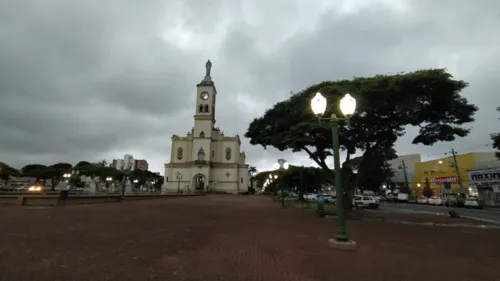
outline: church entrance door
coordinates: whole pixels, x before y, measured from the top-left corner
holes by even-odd
[[[194,176],[193,181],[193,185],[191,186],[194,186],[195,190],[200,191],[204,191],[206,188],[206,183],[205,176],[201,174],[198,174]]]

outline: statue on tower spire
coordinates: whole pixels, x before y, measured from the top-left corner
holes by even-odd
[[[212,81],[211,74],[212,62],[209,60],[208,60],[205,65],[206,71],[206,75],[205,73],[204,79],[197,85],[214,85],[214,82]]]
[[[206,64],[206,77],[204,78],[209,78],[212,76],[210,75],[211,73],[212,64],[210,60],[208,60]]]

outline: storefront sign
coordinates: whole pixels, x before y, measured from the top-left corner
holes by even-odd
[[[447,183],[453,183],[457,182],[457,177],[451,176],[447,176],[449,177],[436,177],[432,179],[431,180],[432,183],[440,184]]]
[[[499,182],[500,182],[500,168],[495,168],[493,169],[488,169],[472,171],[468,173],[469,175],[469,181],[471,182],[478,183]]]

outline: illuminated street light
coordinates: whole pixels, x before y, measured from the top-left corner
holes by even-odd
[[[349,118],[353,115],[356,109],[356,100],[349,94],[347,94],[340,100],[339,105],[341,113],[346,117],[344,118],[339,118],[333,113],[327,118],[322,117],[326,111],[327,105],[327,100],[319,91],[311,100],[311,108],[313,112],[318,118],[319,122],[322,120],[327,120],[331,122],[332,130],[332,140],[335,175],[335,182],[337,198],[336,202],[338,218],[338,225],[335,239],[330,239],[330,243],[335,247],[344,249],[349,248],[355,248],[355,242],[350,240],[346,228],[346,221],[343,202],[344,196],[344,190],[342,185],[340,160],[339,155],[340,151],[339,134],[339,120],[347,120],[349,123]]]

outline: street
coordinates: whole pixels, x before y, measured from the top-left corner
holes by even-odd
[[[422,205],[417,204],[395,203],[384,203],[380,205],[380,210],[384,211],[405,212],[413,212],[432,213],[436,213],[447,214],[451,209],[447,207],[440,206]],[[460,208],[451,208],[458,212],[461,216],[465,216],[490,221],[500,225],[500,211],[496,210],[483,210]]]

